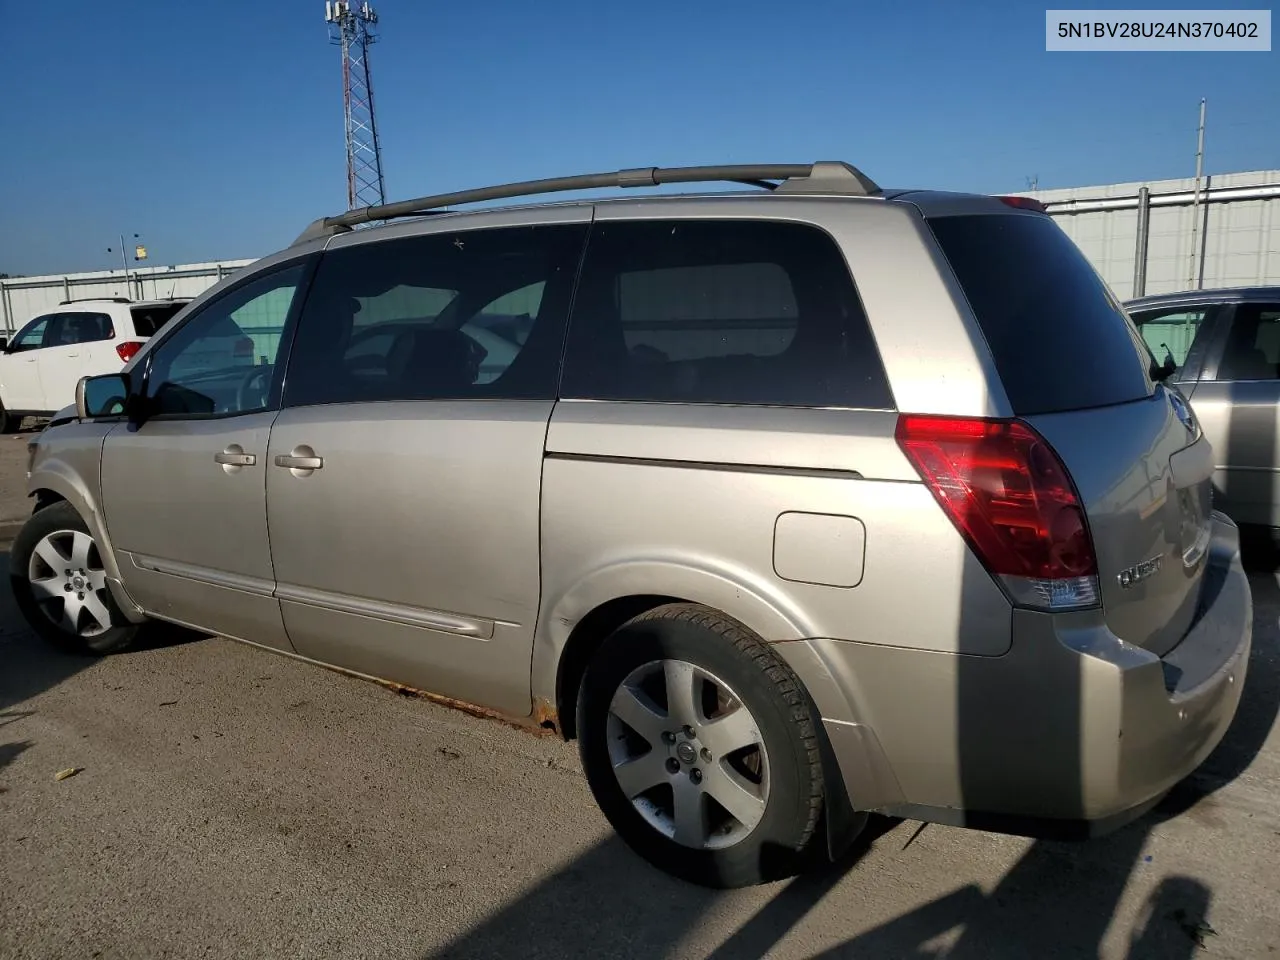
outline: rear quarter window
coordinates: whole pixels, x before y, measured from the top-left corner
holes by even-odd
[[[991,351],[1009,400],[1016,415],[1031,415],[1113,405],[1149,397],[1155,387],[1150,376],[1151,357],[1130,318],[1080,250],[1062,230],[1046,216],[1013,214],[952,215],[928,221],[960,284]]]
[[[155,335],[164,325],[186,305],[185,303],[170,304],[131,308],[131,313],[136,336],[149,338]]]

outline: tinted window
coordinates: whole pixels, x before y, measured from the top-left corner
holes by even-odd
[[[99,313],[75,312],[55,316],[52,320],[49,332],[44,343],[48,347],[65,346],[111,339],[115,334],[111,319],[108,315]]]
[[[1171,358],[1180,372],[1184,365],[1201,326],[1208,312],[1206,307],[1189,308],[1179,307],[1131,313],[1131,317],[1138,326],[1141,336],[1157,362],[1162,363]]]
[[[1235,314],[1217,377],[1222,380],[1268,380],[1280,378],[1280,304],[1240,304],[1235,309]]]
[[[324,254],[300,321],[291,356],[284,401],[289,406],[324,403],[457,398],[554,399],[568,304],[586,230],[585,225],[547,225],[455,232],[372,242]]]
[[[1015,413],[1025,415],[1103,406],[1148,397],[1154,388],[1149,373],[1151,359],[1142,340],[1118,302],[1075,244],[1047,216],[1010,214],[958,216],[934,219],[929,222],[961,285],[993,355],[998,372]]]
[[[52,317],[37,317],[15,335],[7,349],[11,352],[21,352],[42,347],[45,335]]]
[[[176,303],[163,305],[140,307],[133,307],[131,311],[136,336],[148,338],[155,335],[162,327],[170,319],[184,307],[186,303]]]
[[[300,263],[254,279],[208,303],[161,343],[152,355],[147,391],[159,414],[222,415],[264,410],[268,405],[282,329],[305,268]],[[265,329],[274,332],[265,337],[254,333]]]
[[[835,242],[819,229],[799,224],[756,221],[645,221],[602,224],[593,229],[572,321],[562,392],[571,397],[669,402],[893,408],[887,382],[848,269]]]

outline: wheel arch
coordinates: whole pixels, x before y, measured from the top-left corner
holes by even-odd
[[[95,500],[81,478],[66,462],[53,458],[47,458],[39,464],[28,482],[29,497],[35,500],[33,513],[60,502],[69,503],[84,520],[97,544],[112,595],[124,616],[134,623],[141,623],[147,618],[126,591],[106,527],[105,521],[96,505]]]

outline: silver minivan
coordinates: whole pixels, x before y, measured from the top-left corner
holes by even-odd
[[[1108,288],[1036,201],[882,188],[845,163],[634,170],[509,185],[358,210],[313,223],[295,244],[207,290],[118,374],[82,380],[75,405],[33,441],[29,486],[36,506],[11,551],[13,587],[26,617],[50,641],[93,654],[124,650],[151,619],[181,624],[557,731],[578,741],[587,782],[614,828],[640,854],[668,872],[705,885],[738,886],[789,875],[846,849],[871,812],[1037,835],[1094,836],[1141,814],[1200,763],[1222,738],[1237,707],[1250,650],[1252,601],[1233,522],[1211,509],[1212,451],[1198,424]],[[471,203],[578,189],[727,181],[750,190],[445,210]],[[228,364],[210,343],[249,337],[254,363]]]

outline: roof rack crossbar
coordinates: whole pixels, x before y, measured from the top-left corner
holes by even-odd
[[[653,187],[666,184],[726,182],[743,184],[786,193],[818,192],[865,196],[880,193],[880,188],[860,171],[846,163],[829,161],[809,164],[737,165],[698,166],[665,168],[649,167],[511,183],[424,197],[357,209],[315,221],[295,240],[298,244],[348,231],[358,224],[442,212],[445,207],[561,192],[611,188]]]

